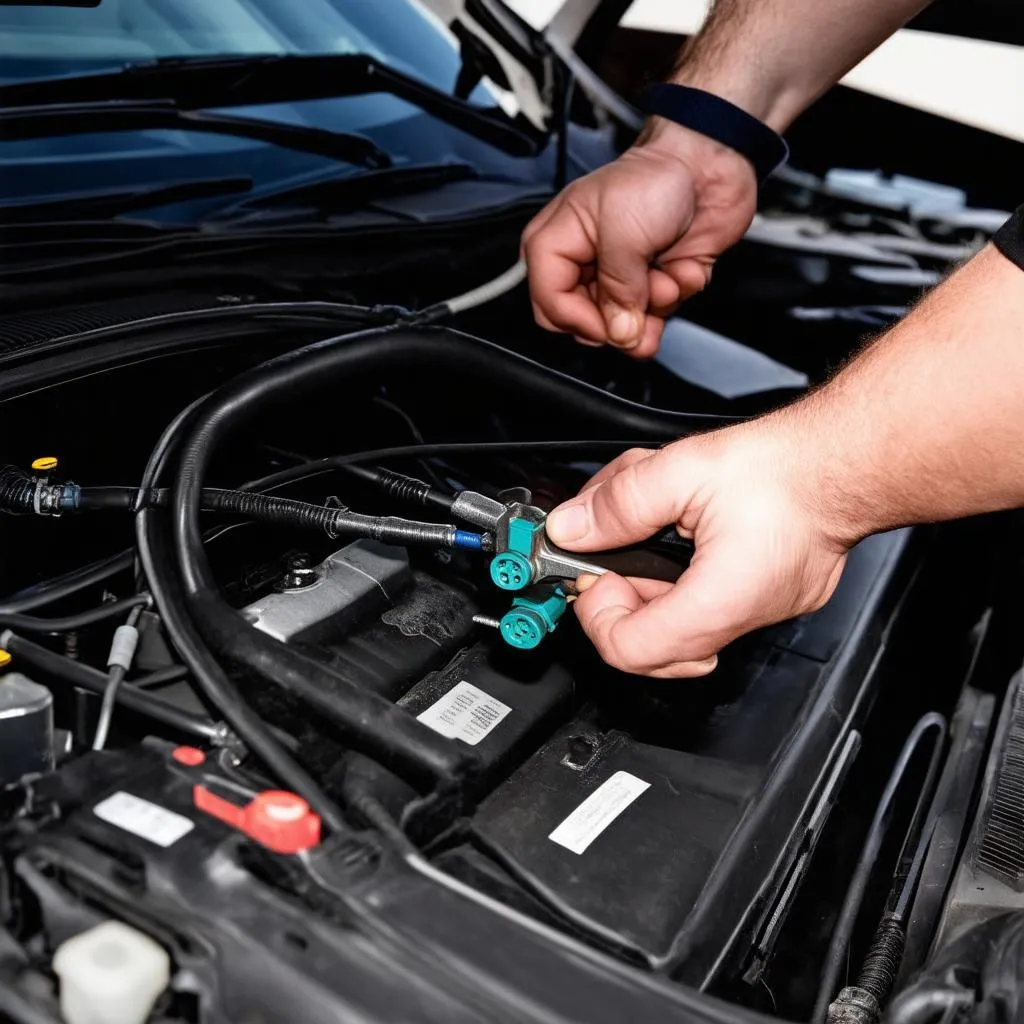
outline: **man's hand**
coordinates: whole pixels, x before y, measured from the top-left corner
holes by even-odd
[[[716,257],[742,237],[756,212],[756,179],[752,165],[738,153],[702,135],[658,119],[644,138],[617,161],[572,184],[529,224],[523,238],[535,315],[542,327],[571,334],[584,343],[613,345],[638,358],[650,358],[657,350],[665,320],[683,300],[706,287]]]
[[[656,452],[636,449],[625,453],[595,476],[580,495],[551,514],[546,525],[552,541],[571,550],[590,551],[619,547],[646,539],[671,523],[695,542],[696,552],[690,567],[676,584],[626,579],[615,575],[584,579],[583,593],[573,605],[584,629],[606,662],[627,672],[660,677],[698,677],[714,670],[719,650],[745,632],[820,608],[833,593],[853,539],[832,529],[802,473],[798,451],[771,417],[762,421],[680,441]]]

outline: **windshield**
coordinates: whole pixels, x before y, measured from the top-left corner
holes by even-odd
[[[0,84],[116,71],[161,60],[263,57],[329,57],[361,54],[447,94],[488,111],[501,107],[509,115],[515,97],[464,65],[458,39],[422,0],[100,0],[91,7],[60,6],[60,0],[25,5],[0,0]],[[238,133],[191,130],[186,120],[167,128],[158,124],[64,132],[55,118],[53,132],[0,140],[0,205],[38,202],[65,195],[168,187],[177,183],[244,177],[252,181],[251,196],[362,172],[360,163],[248,137]],[[328,79],[323,98],[229,107],[223,114],[319,131],[360,134],[389,156],[395,166],[469,164],[481,175],[497,175],[506,180],[547,180],[548,171],[532,158],[514,159],[472,133],[446,123],[414,103],[371,87],[365,94],[330,96]],[[155,219],[193,224],[237,199],[212,197],[186,205],[162,206]]]
[[[252,55],[320,55],[365,53],[451,93],[461,65],[457,44],[442,23],[415,0],[101,0],[95,8],[0,4],[0,82],[101,70],[160,59]]]

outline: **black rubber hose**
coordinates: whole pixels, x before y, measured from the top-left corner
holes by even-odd
[[[83,511],[104,510],[130,510],[141,493],[139,488],[123,486],[82,487],[79,495],[78,508]],[[160,505],[160,497],[158,492],[151,491],[146,504],[155,505]]]
[[[12,465],[0,466],[0,511],[15,513],[31,513],[33,509],[33,502],[37,481],[33,476],[20,468]]]
[[[19,659],[41,671],[63,679],[73,685],[100,695],[105,693],[108,682],[107,674],[77,661],[70,659],[15,634],[4,634],[3,641],[7,649]],[[210,741],[223,738],[223,729],[207,717],[187,711],[129,684],[119,688],[117,702],[128,709],[146,716],[182,733]]]
[[[848,888],[828,947],[811,1020],[813,1024],[820,1024],[826,1020],[829,1005],[836,991],[838,979],[846,963],[846,954],[860,908],[873,870],[890,824],[896,796],[921,741],[931,729],[938,730],[929,771],[930,776],[942,752],[947,726],[946,718],[937,713],[927,713],[917,722],[906,740],[886,785],[869,828],[867,836]]]
[[[0,604],[0,614],[20,614],[62,600],[99,583],[106,581],[131,568],[135,553],[129,549],[108,558],[77,569],[71,572],[15,593]]]
[[[314,390],[397,365],[407,373],[419,370],[462,376],[476,389],[490,384],[495,391],[522,391],[538,416],[545,405],[572,408],[577,417],[638,435],[663,439],[722,421],[717,417],[650,410],[547,369],[499,347],[449,331],[400,328],[365,332],[328,340],[282,355],[240,375],[204,402],[185,423],[179,474],[174,490],[172,517],[178,566],[190,615],[212,648],[245,665],[264,678],[290,688],[332,715],[352,745],[418,786],[428,780],[443,784],[477,770],[473,752],[460,750],[392,704],[344,680],[325,667],[252,628],[220,598],[198,527],[203,482],[211,456],[229,433],[274,400],[298,398]]]
[[[340,810],[315,781],[281,744],[261,717],[247,705],[218,662],[209,652],[182,606],[179,581],[171,566],[170,550],[163,542],[156,510],[142,509],[136,517],[136,535],[139,558],[165,629],[175,648],[191,671],[195,683],[211,704],[219,709],[228,723],[251,752],[288,788],[304,798],[331,831],[340,831],[348,827]]]
[[[37,617],[16,613],[0,613],[0,629],[11,629],[23,632],[54,633],[65,633],[80,629],[114,618],[120,617],[135,607],[148,604],[150,599],[147,595],[136,595],[129,598],[104,604],[84,612],[58,618]]]

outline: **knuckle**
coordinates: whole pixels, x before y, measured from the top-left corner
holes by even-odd
[[[535,259],[539,251],[543,247],[544,237],[547,230],[547,226],[538,228],[531,232],[529,227],[522,240],[522,247],[528,261],[531,261]]]
[[[656,529],[665,524],[653,522],[648,508],[649,502],[635,462],[626,467],[609,481],[608,496],[608,511],[620,525],[629,527],[637,526],[647,529]]]

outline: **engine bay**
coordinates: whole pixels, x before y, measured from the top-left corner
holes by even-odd
[[[725,423],[800,389],[792,382],[723,400],[655,366],[635,368],[544,346],[497,310],[474,310],[451,329],[381,306],[245,300],[147,309],[147,315],[67,313],[76,330],[8,345],[2,405],[0,623],[0,1012],[15,1021],[59,1021],[65,998],[139,1000],[139,1021],[558,1020],[815,1018],[845,985],[829,943],[844,920],[843,969],[870,956],[879,922],[901,908],[904,985],[954,911],[918,880],[936,866],[928,843],[940,818],[949,827],[946,878],[976,862],[961,851],[999,702],[1012,700],[1020,541],[1016,516],[880,535],[855,548],[836,595],[821,612],[753,634],[727,649],[712,677],[684,683],[629,677],[601,663],[572,620],[572,571],[544,570],[566,554],[541,547],[543,516],[618,453]],[[770,351],[813,382],[850,351],[855,336],[897,314],[895,306],[865,304],[854,274],[818,289],[800,247],[763,268],[761,299],[744,250],[731,272],[749,284],[749,321],[813,322],[824,343],[798,363],[793,332]],[[689,549],[671,533],[603,569],[684,572]],[[10,318],[10,338],[48,329],[60,310]],[[723,302],[717,326],[740,331],[737,308]],[[1007,725],[990,756],[999,759],[1013,738]],[[873,840],[872,877],[858,873]],[[108,944],[109,971],[89,942]]]

